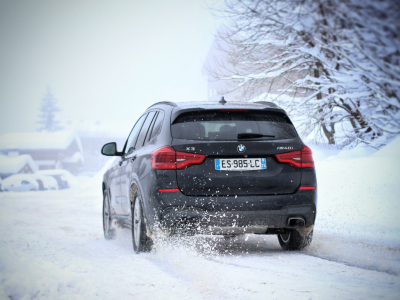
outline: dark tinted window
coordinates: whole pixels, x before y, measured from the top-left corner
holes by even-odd
[[[161,132],[162,126],[164,115],[165,114],[161,111],[160,111],[154,124],[154,126],[151,135],[150,139],[152,139],[158,135]]]
[[[153,118],[155,114],[155,112],[154,111],[149,113],[143,125],[138,137],[135,149],[141,148],[145,139],[147,133],[153,120]]]
[[[126,149],[125,153],[129,153],[129,152],[133,151],[137,138],[139,132],[145,119],[146,115],[145,113],[139,120],[138,120],[131,131],[126,144]]]
[[[154,127],[155,124],[157,120],[159,113],[157,110],[153,119],[153,121],[150,126],[149,130],[146,137],[145,144],[150,141],[151,137]]]
[[[284,114],[277,112],[249,111],[203,111],[201,112],[195,112],[185,113],[179,116],[172,124],[172,133],[173,137],[181,139],[219,140],[238,140],[238,134],[260,134],[274,136],[272,137],[263,137],[266,139],[287,139],[297,137],[295,129],[288,117]]]

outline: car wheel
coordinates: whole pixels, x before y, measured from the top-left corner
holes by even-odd
[[[279,234],[278,235],[278,239],[281,246],[283,250],[292,251],[301,250],[307,246],[310,245],[311,241],[312,241],[313,231],[312,231],[307,235],[303,237],[300,234],[297,230],[293,229],[286,229],[285,233]]]
[[[137,190],[133,200],[131,212],[132,218],[131,217],[132,223],[132,234],[133,248],[135,253],[146,252],[151,251],[152,244],[152,240],[147,237],[146,230],[146,225],[144,220],[144,216],[141,201],[140,194]]]
[[[113,228],[113,224],[112,222],[110,205],[109,200],[109,196],[107,192],[108,191],[104,191],[103,202],[103,228],[104,236],[106,240],[111,240],[115,238],[115,228]]]

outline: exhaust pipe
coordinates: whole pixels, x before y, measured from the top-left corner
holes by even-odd
[[[287,223],[287,227],[290,228],[300,228],[305,226],[305,222],[304,218],[300,217],[290,217],[292,218],[288,218]]]

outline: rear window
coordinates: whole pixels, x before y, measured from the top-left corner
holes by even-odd
[[[250,134],[267,135],[271,137],[257,137],[257,139],[289,139],[297,137],[297,133],[289,118],[284,114],[277,112],[253,111],[203,111],[195,112],[183,113],[171,124],[172,136],[179,139],[202,140],[238,140],[238,134]]]

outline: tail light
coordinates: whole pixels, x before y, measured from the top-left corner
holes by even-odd
[[[177,188],[174,188],[170,189],[158,189],[159,192],[179,192],[181,191]]]
[[[175,162],[175,150],[171,147],[165,147],[158,149],[151,153],[151,163],[153,168],[156,169],[176,169]]]
[[[181,152],[176,152],[172,147],[168,146],[155,150],[151,155],[151,161],[153,169],[165,169],[163,170],[172,169],[184,169],[194,164],[199,164],[203,163],[206,157],[206,155]]]
[[[298,168],[309,168],[314,167],[314,161],[312,156],[312,152],[310,148],[304,145],[301,149],[300,151],[297,151],[280,154],[275,155],[276,159],[281,163],[285,163],[293,167]]]
[[[315,190],[316,188],[317,187],[311,186],[300,186],[299,190]]]

